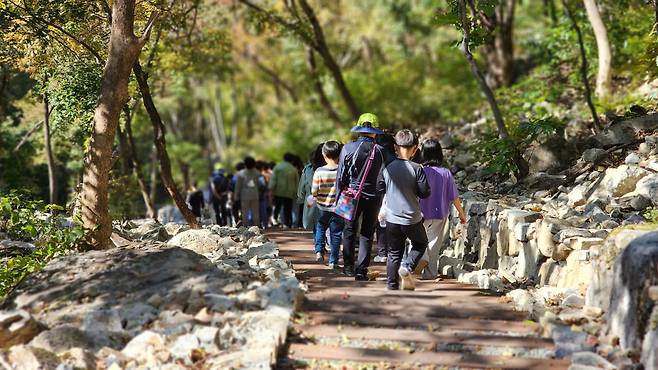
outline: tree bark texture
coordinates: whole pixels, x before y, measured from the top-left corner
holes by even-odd
[[[566,0],[562,0],[565,11],[577,36],[579,47],[581,63],[580,72],[582,82],[584,86],[586,102],[590,110],[593,120],[595,131],[599,132],[602,128],[595,106],[592,99],[592,93],[588,78],[588,63],[585,46],[583,41],[582,32]]]
[[[110,236],[112,232],[111,220],[108,211],[108,183],[112,160],[112,148],[121,110],[128,99],[128,81],[132,66],[137,59],[143,44],[134,34],[134,20],[135,0],[115,0],[112,5],[112,20],[107,60],[103,72],[98,102],[94,114],[94,123],[88,150],[85,160],[81,200],[83,226],[89,230],[87,241],[93,248],[102,249],[109,247]]]
[[[515,78],[514,63],[513,29],[516,6],[516,0],[501,0],[496,7],[492,18],[487,22],[489,30],[493,35],[490,41],[482,47],[482,51],[487,61],[487,71],[490,82],[488,83],[494,88],[504,86],[509,86],[513,83]]]
[[[144,105],[153,126],[154,134],[154,140],[157,151],[158,159],[160,166],[160,171],[164,186],[187,222],[191,228],[199,228],[199,225],[195,217],[187,206],[184,199],[178,189],[173,178],[171,171],[171,163],[166,149],[165,128],[160,116],[154,104],[148,83],[148,76],[144,73],[138,60],[134,62],[133,71],[137,81]]]
[[[50,128],[49,121],[51,110],[49,105],[49,101],[47,93],[43,93],[44,117],[44,147],[47,161],[49,185],[49,200],[50,204],[57,204],[57,179],[55,173],[55,163],[52,149]]]
[[[493,91],[487,83],[484,75],[478,66],[474,58],[470,49],[470,24],[467,17],[465,0],[459,0],[459,10],[460,20],[463,27],[463,32],[462,51],[468,61],[470,68],[490,106],[494,117],[500,138],[506,141],[509,137],[509,133],[505,124],[504,120]],[[516,153],[513,160],[517,168],[515,175],[517,179],[521,179],[525,177],[529,174],[529,166],[526,160],[522,157],[520,153]]]
[[[131,163],[132,172],[137,180],[143,200],[147,213],[147,218],[156,219],[156,213],[150,193],[149,189],[146,184],[142,170],[142,166],[137,156],[136,147],[132,130],[132,113],[128,107],[124,107],[125,127],[124,133],[129,159]]]
[[[605,97],[609,95],[612,81],[612,74],[611,65],[612,59],[611,46],[608,37],[607,30],[603,21],[597,5],[596,0],[583,0],[585,5],[587,16],[592,26],[596,38],[598,54],[598,70],[595,93],[599,97]]]

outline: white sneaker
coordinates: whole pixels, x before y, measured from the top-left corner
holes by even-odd
[[[321,252],[317,252],[316,255],[316,261],[319,262],[323,262],[324,260],[324,258]]]
[[[374,258],[374,262],[377,263],[386,263],[387,261],[387,257],[385,256],[375,256]]]
[[[413,276],[412,272],[405,267],[401,266],[398,271],[398,273],[401,279],[401,289],[404,290],[415,290],[415,280]]]
[[[337,268],[337,265],[334,263],[329,263],[328,266],[328,268],[333,270]]]

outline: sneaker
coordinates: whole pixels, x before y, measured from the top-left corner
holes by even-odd
[[[321,252],[317,252],[316,255],[316,261],[319,262],[323,262],[324,260],[324,258]]]
[[[396,291],[394,290],[399,290],[399,286],[391,286],[387,285],[387,290]]]
[[[369,281],[368,276],[366,275],[360,274],[356,274],[355,277],[355,281]]]
[[[352,266],[345,266],[343,269],[343,273],[344,275],[352,277],[355,276],[354,269],[354,267]]]
[[[425,268],[429,265],[429,262],[426,260],[421,259],[418,264],[414,270],[414,274],[420,276]]]
[[[385,256],[375,256],[374,258],[374,262],[377,263],[386,263],[387,261],[387,257]]]
[[[399,275],[401,279],[401,286],[402,290],[415,290],[415,281],[412,272],[407,267],[403,266],[401,266],[398,271]]]
[[[338,268],[337,264],[333,263],[329,263],[328,266],[328,268],[334,270]]]

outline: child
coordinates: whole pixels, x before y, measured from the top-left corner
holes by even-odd
[[[402,281],[401,288],[405,290],[415,290],[415,284],[413,273],[428,245],[427,237],[423,224],[419,198],[427,198],[431,192],[425,173],[420,165],[410,161],[417,150],[418,140],[411,130],[400,130],[395,136],[396,148],[399,157],[387,164],[380,176],[377,186],[377,190],[386,193],[387,204],[386,213],[386,236],[389,248],[387,262],[387,287],[391,290],[399,290],[398,273]],[[405,244],[407,238],[411,241],[412,247],[406,258],[402,260]]]
[[[342,147],[337,141],[327,141],[322,148],[322,154],[327,164],[317,169],[314,174],[312,184],[311,193],[316,199],[316,205],[320,211],[319,217],[315,230],[315,244],[316,260],[320,262],[324,260],[325,233],[328,228],[330,231],[330,244],[329,269],[336,269],[339,251],[342,239],[342,234],[344,225],[343,218],[334,213],[335,205],[337,198],[336,178],[338,162]]]
[[[423,274],[423,277],[432,279],[438,276],[438,258],[449,224],[446,222],[450,209],[452,203],[457,210],[462,224],[466,223],[466,217],[459,198],[458,190],[450,170],[441,166],[443,159],[442,149],[439,142],[434,139],[428,139],[422,145],[420,151],[420,161],[432,191],[431,197],[420,200],[421,209],[425,219],[424,225],[429,242],[428,247],[419,266]]]

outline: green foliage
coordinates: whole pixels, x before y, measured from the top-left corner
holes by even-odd
[[[45,205],[40,201],[31,201],[25,196],[15,192],[0,196],[0,230],[13,240],[32,242],[37,247],[31,253],[10,255],[4,258],[0,267],[0,296],[4,297],[26,276],[39,270],[52,259],[68,253],[78,247],[85,235],[84,231],[81,227],[75,226],[68,228],[64,227],[63,209],[55,205]]]
[[[647,222],[654,224],[658,224],[658,208],[654,207],[649,207],[651,208],[646,209],[643,215]]]
[[[483,137],[475,143],[470,148],[480,162],[486,165],[488,171],[500,175],[505,176],[511,173],[515,173],[518,169],[514,161],[514,157],[519,153],[523,153],[531,144],[541,137],[555,135],[564,125],[561,121],[551,116],[547,116],[542,118],[530,119],[510,128],[510,136],[504,139],[500,138],[492,131],[483,134]]]

